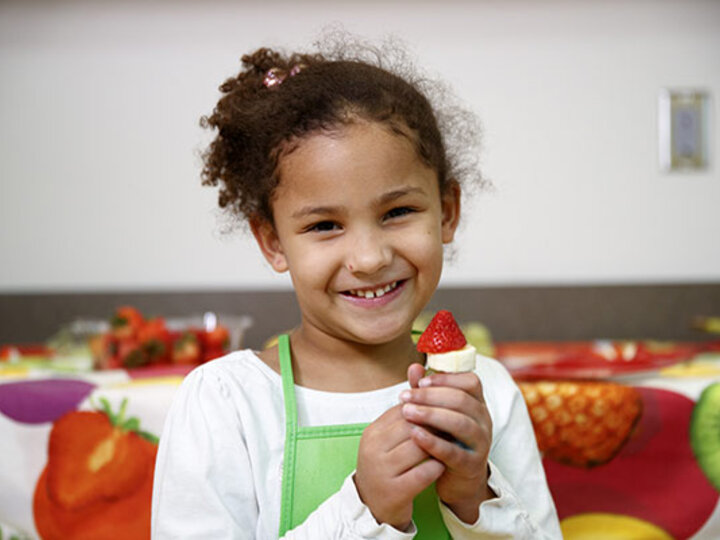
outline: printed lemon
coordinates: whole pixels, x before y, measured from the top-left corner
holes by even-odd
[[[659,527],[646,521],[633,517],[615,514],[599,513],[576,514],[561,521],[561,527],[564,540],[673,540],[669,534]]]

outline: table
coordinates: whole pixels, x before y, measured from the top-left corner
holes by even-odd
[[[591,538],[594,532],[602,538],[692,538],[698,540],[720,538],[720,515],[719,494],[693,453],[690,438],[697,402],[703,392],[720,387],[720,356],[703,354],[688,362],[670,363],[659,369],[638,370],[617,375],[592,378],[530,377],[506,353],[505,360],[522,387],[544,454],[543,463],[567,539]],[[189,367],[101,371],[63,370],[5,365],[0,371],[0,439],[3,448],[0,463],[0,526],[3,539],[11,536],[39,538],[38,528],[48,537],[68,538],[140,538],[149,536],[151,482],[156,446],[171,399]],[[125,439],[113,434],[106,414],[97,411],[106,409],[116,422],[143,433]],[[93,463],[98,470],[107,465],[104,476],[94,484],[79,469],[77,463]],[[111,494],[110,502],[97,502],[97,489]],[[57,469],[48,472],[49,452]],[[104,453],[97,450],[102,440],[107,440]]]

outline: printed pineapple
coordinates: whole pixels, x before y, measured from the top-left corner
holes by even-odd
[[[547,457],[573,466],[590,467],[608,462],[621,448],[628,438],[642,411],[641,395],[631,387],[605,382],[518,382],[528,407],[540,451]]]

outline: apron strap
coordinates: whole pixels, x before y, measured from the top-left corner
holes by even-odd
[[[283,392],[286,420],[286,427],[289,433],[291,429],[294,433],[297,428],[297,414],[294,379],[291,357],[289,338],[288,334],[283,334],[278,337],[279,358],[283,388]]]
[[[278,339],[279,357],[282,381],[286,421],[286,431],[283,463],[280,524],[279,528],[281,536],[291,528],[292,522],[294,495],[294,477],[297,441],[297,411],[289,339],[288,334],[281,334]]]

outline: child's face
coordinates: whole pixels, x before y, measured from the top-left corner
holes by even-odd
[[[407,338],[410,326],[435,291],[442,270],[443,244],[452,240],[459,216],[459,190],[454,188],[441,198],[436,172],[422,163],[409,139],[392,133],[380,124],[361,122],[340,128],[331,134],[316,134],[302,140],[294,151],[281,158],[279,165],[280,180],[272,204],[275,227],[265,223],[253,223],[253,230],[263,252],[277,272],[289,270],[300,306],[304,325],[341,339],[368,344],[382,344],[398,338]]]

